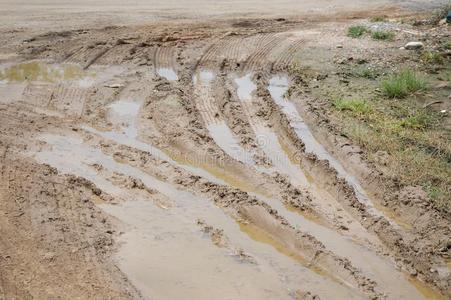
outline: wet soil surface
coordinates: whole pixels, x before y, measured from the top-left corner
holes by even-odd
[[[289,70],[305,52],[308,44],[325,50],[335,47],[336,29],[350,22],[346,17],[330,23],[310,23],[297,19],[263,19],[182,24],[178,23],[135,27],[115,27],[39,35],[3,48],[0,58],[0,158],[1,176],[0,205],[0,299],[57,298],[246,299],[444,299],[450,296],[449,254],[422,251],[432,243],[449,240],[449,218],[423,219],[422,227],[438,227],[436,236],[424,237],[413,220],[381,205],[382,200],[370,181],[352,168],[352,162],[336,155],[316,132],[299,99],[289,93],[290,86],[297,84]],[[375,45],[359,45],[364,49]],[[329,43],[319,37],[329,37]]]

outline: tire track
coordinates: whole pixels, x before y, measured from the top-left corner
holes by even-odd
[[[284,37],[274,36],[267,42],[262,45],[258,45],[257,49],[247,60],[244,65],[243,70],[247,72],[253,71],[270,66],[268,59],[271,53],[276,49],[282,45],[280,44],[284,41]]]
[[[293,216],[282,207],[273,201],[268,200],[274,208],[276,206],[278,211],[284,211],[283,216],[287,216],[291,224],[300,224],[301,231],[305,230],[319,241],[324,243],[327,249],[340,256],[349,260],[350,264],[362,271],[381,288],[380,293],[388,292],[391,297],[398,297],[402,295],[402,292],[392,286],[393,282],[398,282],[399,285],[404,287],[413,297],[422,298],[418,292],[403,275],[403,273],[398,271],[391,261],[382,257],[372,248],[361,247],[361,244],[346,238],[335,231],[327,229],[321,225],[315,224],[316,229],[312,228],[308,229],[311,225],[306,223],[302,224],[298,223],[299,217]],[[305,187],[310,191],[315,203],[320,204],[321,210],[323,216],[328,210],[330,215],[334,216],[338,215],[354,222],[358,229],[354,234],[360,234],[363,241],[369,238],[375,241],[379,248],[382,244],[361,226],[358,221],[342,209],[342,205],[326,193],[319,192],[316,187],[311,186],[307,179],[298,180],[304,170],[296,167],[291,173],[286,163],[278,164],[279,157],[274,157],[270,152],[275,149],[278,142],[276,136],[270,138],[270,132],[264,123],[255,120],[259,118],[257,113],[258,109],[249,98],[241,98],[244,109],[242,110],[248,115],[252,128],[258,136],[263,136],[266,143],[258,143],[264,150],[268,157],[273,158],[273,163],[280,172],[286,173],[293,179],[293,183]],[[278,153],[284,154],[281,146],[279,145]],[[324,235],[324,229],[333,235]]]
[[[50,100],[54,91],[53,92],[54,85],[50,84],[42,83],[28,83],[23,92],[21,100],[23,102],[34,106],[43,107],[47,107]]]
[[[90,88],[81,88],[76,85],[58,84],[53,93],[47,107],[52,108],[63,113],[67,115],[74,115],[80,117],[82,116],[84,106],[88,98],[90,92]]]
[[[294,58],[295,54],[301,49],[305,42],[306,41],[300,40],[297,41],[289,44],[280,55],[278,59],[277,58],[274,64],[274,69],[277,70],[283,70],[287,68],[292,65]]]

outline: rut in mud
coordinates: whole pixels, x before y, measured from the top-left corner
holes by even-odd
[[[302,48],[304,36],[296,31],[296,24],[263,25],[261,32],[237,27],[235,32],[192,33],[174,30],[171,41],[166,31],[155,35],[125,35],[123,27],[90,32],[87,37],[70,36],[67,41],[28,56],[28,62],[10,62],[0,68],[1,119],[13,118],[13,108],[18,108],[30,115],[46,115],[45,122],[33,128],[25,138],[27,146],[17,151],[23,156],[55,168],[61,176],[77,176],[91,182],[96,189],[98,207],[121,222],[120,246],[116,257],[117,265],[144,297],[163,299],[187,298],[194,299],[264,299],[302,299],[317,296],[322,299],[357,299],[374,298],[405,299],[440,299],[448,290],[449,269],[440,257],[418,257],[408,243],[418,238],[413,224],[405,224],[393,213],[381,208],[380,201],[358,177],[316,139],[288,91],[293,79],[288,71]],[[441,269],[442,274],[433,278],[417,273],[415,263]]]

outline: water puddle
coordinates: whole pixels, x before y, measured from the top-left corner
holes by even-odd
[[[138,127],[137,120],[140,108],[142,104],[138,102],[130,100],[123,100],[112,103],[109,107],[109,119],[115,124],[119,124],[121,128],[124,135],[132,139],[138,138]]]
[[[265,155],[269,158],[275,168],[279,173],[284,174],[288,176],[292,184],[298,186],[305,187],[309,185],[307,178],[302,170],[298,166],[294,164],[290,158],[284,150],[277,136],[274,132],[267,128],[262,126],[254,126],[255,133],[258,138],[260,148],[264,151]]]
[[[110,105],[109,117],[109,121],[112,122],[116,129],[115,131],[101,131],[85,125],[81,126],[81,128],[91,133],[107,139],[112,140],[119,144],[134,148],[142,151],[147,152],[158,159],[162,160],[182,168],[195,175],[200,176],[216,183],[225,184],[224,182],[202,169],[189,165],[179,164],[163,151],[147,143],[142,142],[138,138],[138,118],[139,112],[142,102],[125,99],[124,100],[120,100]]]
[[[76,81],[80,83],[80,85],[84,86],[95,77],[95,73],[93,72],[83,70],[79,65],[73,64],[51,64],[41,61],[31,61],[9,66],[0,67],[0,82],[9,83],[13,83],[29,81],[35,81],[51,83],[55,83],[71,81]]]
[[[227,154],[231,157],[245,164],[251,165],[255,166],[255,164],[252,153],[245,150],[240,145],[235,138],[231,130],[223,120],[219,124],[211,124],[207,126],[211,136],[217,145]]]
[[[252,74],[250,73],[242,77],[235,78],[235,82],[238,86],[237,91],[238,97],[244,102],[248,102],[252,100],[252,94],[257,88],[257,86],[253,83],[252,78]]]
[[[195,84],[195,85],[199,83],[204,85],[208,85],[215,79],[215,75],[212,71],[204,70],[200,70],[202,71],[198,72],[194,75],[193,76],[193,84]]]
[[[327,151],[313,136],[310,130],[303,120],[292,102],[284,98],[289,86],[287,77],[283,76],[275,76],[270,79],[268,89],[276,104],[282,109],[282,111],[287,117],[291,125],[300,139],[304,142],[306,152],[312,153],[322,160],[326,160],[330,163],[331,167],[335,169],[340,177],[344,178],[350,186],[352,186],[359,201],[368,207],[368,211],[375,216],[385,216],[382,212],[375,208],[372,202],[357,179],[349,174],[344,168],[339,161],[330,155]]]
[[[219,114],[214,102],[214,97],[212,83],[216,77],[214,73],[210,71],[203,70],[196,73],[193,77],[193,83],[195,87],[196,97],[196,102],[198,109],[207,125],[207,129],[215,142],[227,155],[236,160],[245,164],[257,167],[252,153],[246,150],[239,144],[232,131],[225,121],[217,117]]]
[[[256,90],[257,86],[252,81],[252,74],[248,74],[242,77],[235,78],[235,82],[237,85],[237,89],[238,97],[247,111],[249,121],[256,136],[258,144],[277,171],[288,176],[293,184],[299,186],[305,186],[309,184],[305,175],[299,167],[292,163],[292,161],[283,148],[276,134],[257,120],[254,119],[255,113],[255,108],[250,103],[252,100],[252,93]]]
[[[290,294],[299,288],[310,291],[325,298],[338,297],[342,299],[360,299],[364,298],[360,293],[328,279],[298,264],[293,264],[293,259],[282,255],[271,246],[255,242],[252,237],[244,234],[237,223],[209,200],[197,197],[188,192],[179,190],[168,184],[159,180],[136,168],[116,161],[99,150],[85,145],[80,138],[45,134],[38,138],[50,145],[52,149],[40,151],[34,155],[40,163],[47,163],[57,168],[60,172],[85,177],[112,195],[124,199],[136,199],[119,205],[101,204],[103,209],[129,225],[129,229],[121,238],[124,243],[119,252],[119,265],[132,281],[146,296],[167,299],[187,298],[192,299],[211,299],[214,294],[216,299],[291,299]],[[141,180],[146,186],[170,198],[175,204],[168,209],[161,209],[150,201],[143,200],[131,190],[127,190],[113,185],[109,181],[95,172],[90,166],[96,163],[112,173],[121,174]],[[195,221],[202,218],[208,224],[223,230],[232,247],[218,248],[196,228]],[[242,249],[255,260],[256,264],[241,261],[233,249]]]
[[[170,81],[176,81],[179,79],[177,74],[174,69],[170,68],[158,68],[157,70],[157,74],[160,76],[165,78]]]

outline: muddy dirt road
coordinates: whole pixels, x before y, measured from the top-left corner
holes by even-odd
[[[396,211],[384,205],[384,187],[360,170],[370,168],[353,156],[340,156],[340,145],[327,143],[304,105],[310,94],[290,94],[290,87],[304,84],[290,71],[300,60],[316,60],[328,67],[322,56],[341,50],[343,43],[350,43],[349,51],[382,51],[385,46],[349,40],[341,31],[357,18],[363,19],[375,14],[414,14],[394,8],[394,1],[370,1],[378,10],[368,11],[368,1],[324,3],[337,9],[327,22],[317,22],[314,15],[322,6],[316,1],[272,1],[259,6],[256,1],[195,2],[183,11],[178,0],[153,3],[142,1],[123,10],[120,4],[59,2],[35,5],[1,0],[0,9],[5,15],[1,26],[0,67],[0,299],[106,299],[444,299],[450,296],[449,218],[421,210]],[[418,8],[417,2],[409,2],[410,8]],[[424,1],[424,6],[441,4]]]

